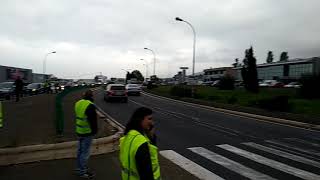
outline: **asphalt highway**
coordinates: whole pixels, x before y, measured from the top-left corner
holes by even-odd
[[[260,121],[254,119],[231,115],[202,108],[196,105],[192,106],[182,103],[176,102],[146,94],[139,96],[130,96],[128,103],[115,102],[113,103],[103,101],[103,95],[104,91],[100,90],[95,96],[95,104],[124,126],[135,109],[141,106],[149,107],[154,111],[153,115],[158,139],[158,145],[160,149],[160,154],[171,161],[200,179],[228,179],[232,180],[251,179],[288,179],[292,180],[301,179],[320,179],[320,132]]]

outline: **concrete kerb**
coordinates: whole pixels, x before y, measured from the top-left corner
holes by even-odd
[[[151,96],[161,99],[164,99],[172,101],[181,103],[187,105],[191,106],[195,106],[214,111],[231,115],[236,116],[244,117],[267,122],[271,122],[279,124],[287,125],[301,128],[313,130],[320,131],[320,125],[311,124],[300,122],[284,119],[259,115],[242,112],[239,112],[231,110],[219,108],[192,103],[179,100],[177,100],[161,96],[149,93],[143,92],[144,95]]]
[[[70,141],[66,142],[51,144],[44,144],[24,146],[12,148],[0,148],[0,166],[5,166],[15,164],[34,162],[45,160],[52,160],[57,159],[72,158],[76,157],[76,150],[78,141]],[[113,151],[118,150],[118,140],[123,133],[123,125],[119,126],[119,123],[114,123],[116,121],[110,117],[112,119],[108,119],[105,112],[98,111],[99,117],[107,123],[111,123],[109,124],[118,130],[113,135],[106,137],[94,139],[92,145],[91,154],[95,155],[108,153]],[[97,108],[98,110],[101,108]]]

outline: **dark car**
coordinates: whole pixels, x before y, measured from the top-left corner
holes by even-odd
[[[12,95],[14,95],[15,90],[15,86],[14,82],[2,82],[4,83],[0,83],[0,98],[10,99]]]
[[[45,92],[44,84],[42,83],[32,83],[26,86],[26,93],[29,95],[33,95],[40,94]]]
[[[119,100],[117,101],[127,102],[128,100],[127,90],[126,89],[124,85],[120,84],[109,84],[106,89],[104,97],[104,100],[106,101]]]

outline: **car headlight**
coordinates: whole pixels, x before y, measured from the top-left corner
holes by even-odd
[[[36,89],[32,89],[33,92],[37,90]]]

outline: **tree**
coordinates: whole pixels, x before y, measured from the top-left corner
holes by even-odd
[[[282,52],[280,56],[280,60],[278,61],[289,61],[287,60],[289,59],[288,52]]]
[[[135,78],[139,81],[144,81],[144,78],[140,71],[136,70],[135,70],[131,72],[132,78]]]
[[[272,63],[274,58],[273,57],[273,52],[271,51],[269,51],[268,54],[266,61],[268,63]]]
[[[257,67],[256,63],[256,59],[254,56],[253,48],[251,46],[251,48],[246,50],[245,53],[245,57],[243,61],[243,65],[241,71],[242,76],[245,88],[249,91],[251,92],[258,93],[259,91],[258,80]]]
[[[232,64],[234,68],[235,67],[239,67],[239,59],[237,57],[235,60],[235,63]]]

